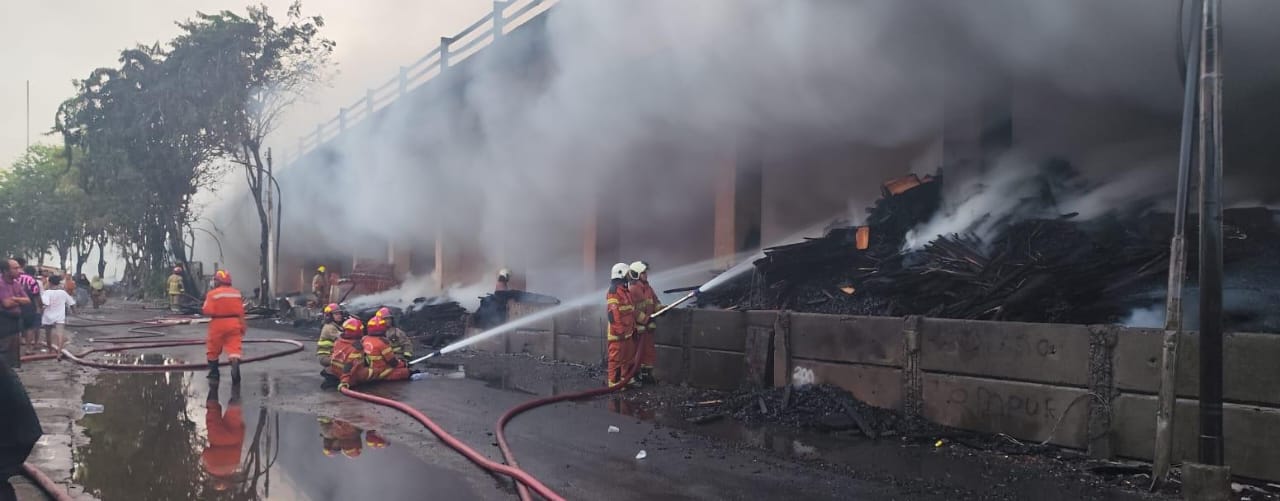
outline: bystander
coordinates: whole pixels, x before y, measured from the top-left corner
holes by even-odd
[[[20,344],[22,328],[22,304],[31,302],[16,279],[21,273],[21,268],[15,259],[4,260],[5,265],[0,276],[0,358],[7,362],[11,368],[20,368],[21,352]]]
[[[45,335],[45,344],[56,351],[62,349],[65,344],[65,336],[64,332],[68,308],[76,305],[75,299],[62,288],[60,276],[53,276],[49,279],[51,288],[43,291],[41,297],[44,308],[42,319],[42,325]]]

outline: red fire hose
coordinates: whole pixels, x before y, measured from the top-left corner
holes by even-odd
[[[71,501],[71,497],[67,493],[60,489],[56,483],[40,470],[28,463],[23,463],[22,468],[23,474],[36,483],[39,488],[56,501]]]
[[[341,392],[347,396],[396,409],[414,418],[426,427],[444,443],[460,453],[477,465],[487,470],[507,476],[515,480],[520,488],[529,488],[548,500],[557,501],[563,501],[563,497],[553,491],[541,482],[528,473],[513,465],[506,465],[492,461],[482,455],[445,431],[421,412],[400,402],[352,390],[344,387]]]
[[[607,386],[574,393],[570,393],[535,399],[520,404],[506,411],[498,420],[495,426],[495,434],[502,453],[508,465],[518,468],[518,464],[505,436],[505,426],[517,416],[531,409],[564,401],[584,399],[619,391],[625,388],[627,384],[621,383],[613,386]],[[628,381],[636,374],[641,358],[641,353],[638,348],[628,372],[620,381]],[[523,484],[517,484],[518,493],[522,501],[531,501],[531,496]]]

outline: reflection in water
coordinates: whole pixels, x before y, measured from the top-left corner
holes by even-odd
[[[239,390],[228,383],[208,385],[200,373],[104,373],[85,388],[84,401],[105,404],[105,413],[84,416],[79,422],[90,440],[74,450],[74,481],[101,500],[277,499],[360,500],[377,491],[377,497],[402,498],[476,499],[480,497],[458,472],[424,462],[405,447],[396,447],[375,430],[364,431],[350,423],[336,419],[277,412],[259,404],[260,396],[246,385],[242,399]]]
[[[121,365],[177,365],[187,363],[185,358],[161,353],[134,353],[127,351],[111,352],[97,354],[101,361]]]

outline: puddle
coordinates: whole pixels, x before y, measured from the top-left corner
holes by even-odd
[[[74,481],[102,501],[125,500],[226,499],[291,499],[341,500],[373,497],[391,499],[474,499],[482,497],[455,471],[423,461],[412,453],[409,445],[390,441],[376,430],[364,429],[344,421],[300,413],[281,412],[260,405],[259,387],[246,383],[238,396],[228,381],[211,388],[200,373],[104,373],[84,390],[83,401],[104,404],[105,412],[85,416],[78,421],[89,441],[73,450]]]

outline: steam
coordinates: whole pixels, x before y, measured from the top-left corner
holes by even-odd
[[[1165,309],[1163,305],[1144,308],[1139,308],[1132,311],[1125,319],[1121,320],[1120,324],[1128,327],[1141,328],[1163,328],[1165,323]]]

